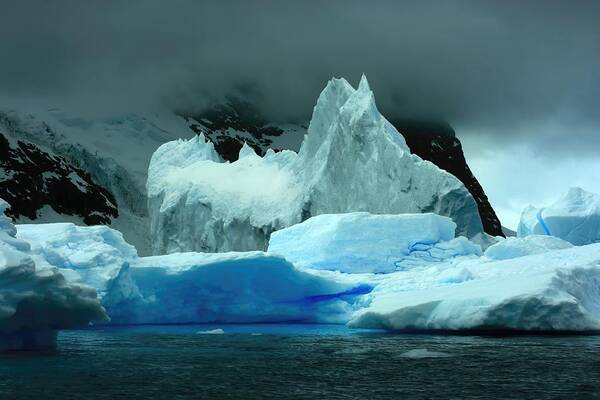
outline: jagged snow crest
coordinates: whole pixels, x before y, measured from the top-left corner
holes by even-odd
[[[268,152],[261,158],[248,146],[242,147],[239,160],[232,163],[221,163],[212,145],[201,135],[189,141],[180,140],[164,144],[154,153],[149,167],[147,188],[154,252],[158,254],[182,251],[201,251],[214,252],[266,249],[269,236],[272,232],[305,220],[313,215],[360,211],[382,214],[416,213],[431,212],[451,217],[458,226],[456,233],[470,237],[483,230],[475,201],[461,182],[450,174],[410,153],[404,139],[378,111],[367,81],[364,75],[356,91],[345,79],[332,79],[319,96],[307,134],[298,154],[292,151]]]

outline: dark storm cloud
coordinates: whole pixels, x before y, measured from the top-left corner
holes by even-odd
[[[363,71],[368,76],[380,107],[387,116],[421,114],[443,118],[468,132],[496,132],[498,141],[526,135],[531,142],[547,143],[549,138],[565,134],[563,124],[576,139],[569,143],[576,149],[590,149],[590,143],[600,145],[598,102],[600,91],[600,29],[597,22],[600,2],[594,1],[363,1],[238,1],[234,2],[166,1],[5,1],[0,14],[0,88],[4,94],[56,97],[92,108],[140,109],[160,103],[180,109],[196,110],[212,99],[237,90],[248,94],[265,112],[285,118],[306,118],[328,77],[343,76],[355,84]],[[556,121],[550,129],[539,131],[546,121]]]

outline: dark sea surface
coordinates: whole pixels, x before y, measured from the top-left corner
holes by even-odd
[[[520,336],[498,337],[466,336],[398,335],[372,331],[351,330],[341,326],[305,325],[202,325],[198,326],[156,326],[100,328],[60,333],[57,351],[46,352],[16,352],[0,355],[0,399],[346,399],[600,399],[600,336]],[[223,328],[224,334],[198,333]]]

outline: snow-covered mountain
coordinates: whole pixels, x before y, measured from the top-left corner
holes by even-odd
[[[235,98],[231,98],[198,115],[181,117],[171,112],[164,112],[99,116],[58,108],[42,108],[29,105],[21,107],[5,98],[0,105],[0,195],[12,205],[7,213],[21,223],[70,221],[81,225],[92,224],[106,224],[122,231],[126,239],[143,255],[151,252],[146,190],[147,169],[151,155],[161,144],[179,138],[189,138],[201,132],[214,143],[218,155],[224,160],[235,161],[244,142],[262,156],[270,147],[276,151],[288,149],[298,151],[307,131],[308,123],[270,123],[252,105]],[[478,182],[470,171],[462,153],[460,143],[450,128],[444,125],[402,120],[391,121],[402,134],[412,152],[451,173],[462,181],[476,201],[485,231],[493,235],[499,235],[497,218]]]
[[[78,216],[85,224],[110,224],[113,218],[118,218],[118,210],[114,196],[107,190],[95,182],[89,174],[66,159],[40,147],[32,143],[20,140],[11,140],[0,133],[0,166],[3,172],[0,188],[3,197],[12,205],[7,215],[16,219],[25,218],[35,220],[44,208],[49,207],[57,213]]]
[[[122,231],[128,241],[136,246],[142,255],[150,253],[148,219],[145,189],[148,164],[152,153],[160,144],[176,138],[194,136],[184,119],[171,113],[126,114],[108,117],[88,116],[56,109],[16,108],[5,106],[0,108],[0,165],[2,172],[0,179],[0,197],[5,198],[12,206],[7,212],[20,223],[59,222],[69,221],[82,225],[105,224]]]

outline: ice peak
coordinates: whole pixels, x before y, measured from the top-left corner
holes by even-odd
[[[327,84],[325,88],[321,93],[317,102],[317,106],[320,104],[326,105],[330,108],[337,110],[342,106],[355,91],[355,89],[350,85],[346,79],[342,78],[332,78]]]
[[[251,156],[257,156],[257,155],[254,149],[245,142],[244,143],[239,153],[239,159],[240,159]]]
[[[592,193],[585,190],[580,187],[570,187],[565,197],[566,198],[579,198],[592,194]]]
[[[363,73],[360,80],[359,85],[357,90],[360,92],[369,92],[371,91],[370,86],[367,79],[366,75]]]
[[[364,128],[379,123],[382,117],[377,108],[373,92],[370,89],[366,76],[363,74],[358,88],[349,98],[341,109],[341,114],[349,121],[350,125],[360,125]],[[373,133],[382,133],[382,131],[375,129],[360,129]]]

